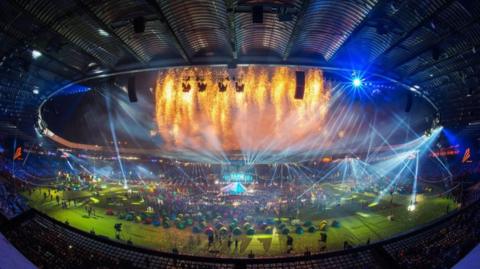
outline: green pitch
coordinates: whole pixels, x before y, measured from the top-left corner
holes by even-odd
[[[122,223],[121,242],[131,241],[134,245],[168,252],[175,248],[181,253],[196,255],[215,255],[244,257],[252,251],[257,256],[275,256],[284,255],[287,251],[286,236],[281,234],[275,227],[272,235],[259,232],[252,236],[243,235],[236,237],[239,241],[238,248],[228,248],[226,240],[217,243],[209,249],[206,234],[193,234],[190,226],[182,230],[175,227],[166,228],[118,219],[117,216],[106,215],[106,209],[110,208],[116,211],[121,211],[126,205],[139,211],[145,211],[146,207],[141,200],[130,200],[125,198],[125,191],[117,185],[110,185],[96,195],[88,191],[71,192],[67,191],[52,192],[53,200],[48,199],[44,200],[43,194],[47,189],[36,189],[31,195],[25,193],[31,206],[62,222],[68,221],[70,226],[89,232],[93,230],[96,234],[115,240],[114,223]],[[289,225],[293,239],[293,254],[303,253],[308,249],[313,253],[320,251],[329,251],[343,248],[344,240],[353,245],[361,245],[366,243],[369,238],[371,242],[385,239],[431,221],[445,214],[447,209],[454,210],[457,206],[454,201],[445,197],[440,197],[434,194],[421,194],[417,196],[417,204],[414,211],[407,211],[410,199],[410,195],[393,194],[393,203],[390,202],[390,195],[386,195],[378,204],[373,204],[376,195],[368,193],[349,195],[341,199],[340,206],[335,205],[325,211],[309,208],[300,210],[299,215],[300,220],[311,220],[315,227],[319,227],[320,222],[326,220],[328,224],[326,243],[320,241],[320,230],[313,233],[296,234],[294,226]],[[75,207],[72,202],[66,210],[57,205],[55,197],[58,193],[60,198],[81,200]],[[343,190],[339,186],[326,183],[322,187],[342,196]],[[95,216],[88,216],[85,205],[92,206],[95,211]],[[122,204],[108,202],[106,197],[121,198]],[[340,227],[330,227],[332,220],[336,220],[340,223]],[[389,215],[395,216],[393,222],[388,219]],[[283,221],[288,223],[288,219],[284,217]]]

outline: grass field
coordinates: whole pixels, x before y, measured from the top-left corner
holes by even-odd
[[[219,254],[209,254],[207,236],[203,234],[193,234],[190,226],[182,230],[172,227],[166,228],[123,220],[105,214],[107,208],[116,209],[119,205],[107,204],[106,197],[119,197],[125,191],[121,188],[116,186],[110,186],[94,198],[92,193],[87,191],[72,192],[68,191],[60,191],[53,196],[58,195],[62,198],[83,200],[74,207],[73,202],[68,209],[63,209],[57,205],[55,199],[44,201],[43,194],[47,189],[38,189],[31,195],[25,194],[31,206],[62,222],[68,221],[71,226],[88,232],[94,230],[96,234],[115,240],[114,223],[122,223],[123,229],[120,242],[131,240],[135,245],[162,251],[170,251],[175,247],[182,253],[197,255],[245,256],[252,251],[257,256],[274,256],[283,255],[287,252],[286,236],[280,234],[275,227],[272,235],[264,234],[259,234],[251,236],[244,235],[238,236],[239,244],[238,249],[228,248],[226,242],[218,243],[213,247]],[[307,209],[300,212],[300,219],[311,219],[317,228],[321,220],[326,220],[329,224],[336,219],[340,224],[339,228],[331,227],[327,229],[327,243],[320,242],[320,232],[310,233],[306,232],[301,235],[295,234],[294,228],[290,234],[294,240],[292,253],[303,253],[307,248],[312,252],[316,252],[325,246],[327,251],[343,248],[343,242],[347,241],[354,245],[365,244],[368,239],[372,242],[384,239],[409,230],[433,220],[446,213],[447,207],[451,210],[456,209],[456,204],[448,198],[425,194],[421,194],[417,196],[418,203],[414,211],[408,211],[407,207],[409,203],[410,195],[394,194],[393,199],[394,203],[390,205],[390,196],[388,195],[376,205],[359,207],[360,202],[370,204],[376,199],[374,194],[365,193],[353,195],[341,201],[341,205],[332,207],[322,212],[312,209]],[[141,201],[131,201],[123,198],[123,203],[129,206],[144,209]],[[89,217],[85,209],[86,204],[93,207],[97,213]],[[324,188],[330,188],[334,192],[337,186],[325,184]],[[394,221],[387,220],[387,215],[394,215]]]

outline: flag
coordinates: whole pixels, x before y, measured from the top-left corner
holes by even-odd
[[[471,148],[467,148],[465,151],[464,155],[462,159],[462,163],[470,162],[469,161],[471,156],[470,149]]]
[[[14,154],[13,159],[14,160],[22,160],[22,149],[21,147],[17,147],[17,148]]]

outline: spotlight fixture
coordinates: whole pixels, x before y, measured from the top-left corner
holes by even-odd
[[[361,78],[357,77],[354,77],[352,81],[352,83],[353,87],[357,88],[362,86],[363,83]]]
[[[191,90],[191,86],[190,83],[186,82],[183,82],[182,85],[183,92],[189,92]]]
[[[100,35],[104,37],[108,37],[110,36],[108,32],[103,29],[99,28],[98,31],[99,35]]]
[[[235,82],[236,93],[237,92],[243,92],[244,90],[244,85],[245,87],[244,83],[241,83],[241,84],[237,82]]]
[[[32,50],[31,54],[33,59],[37,59],[42,56],[42,53],[40,51],[36,50]]]
[[[92,72],[92,73],[97,74],[103,73],[104,71],[101,67],[97,67],[93,69]]]
[[[200,92],[204,92],[206,90],[207,84],[203,82],[199,82],[197,83],[198,87],[198,91]]]
[[[432,129],[431,128],[427,128],[429,129],[425,130],[424,135],[427,137],[431,137],[432,133]]]
[[[221,92],[225,92],[227,89],[227,85],[221,82],[218,82],[219,91]]]

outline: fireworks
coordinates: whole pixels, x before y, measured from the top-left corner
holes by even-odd
[[[318,135],[322,130],[329,103],[331,85],[325,81],[321,70],[284,67],[270,67],[250,66],[248,67],[238,67],[233,73],[223,67],[197,67],[168,69],[159,73],[156,88],[156,120],[159,132],[164,140],[167,149],[180,149],[185,148],[197,150],[220,151],[240,151],[281,150],[311,135]],[[306,72],[305,94],[303,100],[297,100],[293,98],[295,90],[295,73],[298,69]],[[221,92],[219,84],[228,87]]]

